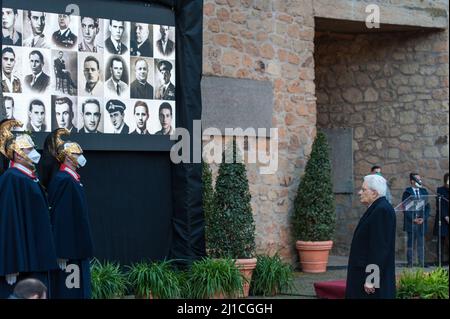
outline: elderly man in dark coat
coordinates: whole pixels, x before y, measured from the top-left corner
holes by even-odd
[[[394,299],[396,295],[395,268],[395,246],[396,218],[394,209],[385,198],[387,186],[386,180],[382,176],[376,175],[369,175],[364,178],[362,187],[359,193],[361,203],[368,206],[367,210],[360,220],[358,225],[355,230],[351,246],[348,268],[346,290],[346,298],[351,299]]]

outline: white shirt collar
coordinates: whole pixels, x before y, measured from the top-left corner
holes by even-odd
[[[143,130],[142,130],[137,127],[136,128],[136,132],[140,134],[144,134],[146,132],[146,128]]]
[[[33,125],[34,124],[30,122],[30,124],[34,130],[34,131],[39,132],[41,131],[42,127],[41,125],[41,128],[37,128],[37,127]]]
[[[2,80],[6,80],[5,81],[8,87],[10,93],[11,92],[12,94],[13,90],[13,86],[12,81],[13,83],[14,77],[12,73],[10,79],[7,77],[3,71],[2,69]]]
[[[66,28],[62,30],[59,30],[60,34],[62,35],[68,31],[69,29],[70,28]]]
[[[36,82],[39,77],[40,77],[43,72],[42,70],[40,73],[35,76],[35,80]],[[33,74],[32,74],[33,76],[35,75]]]

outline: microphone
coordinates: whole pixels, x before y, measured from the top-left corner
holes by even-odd
[[[416,176],[412,176],[412,179],[420,186],[422,186],[422,181],[417,178]]]

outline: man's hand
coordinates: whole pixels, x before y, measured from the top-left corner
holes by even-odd
[[[364,285],[364,289],[367,294],[371,294],[375,293],[375,289],[373,284],[369,283],[365,283]]]
[[[64,271],[66,269],[67,263],[68,260],[66,259],[57,259],[57,262],[60,269]]]
[[[445,219],[448,224],[449,222],[449,216],[445,216]]]
[[[423,218],[416,218],[415,220],[414,218],[414,223],[420,225],[423,223]]]
[[[19,273],[15,273],[13,274],[7,274],[5,277],[6,280],[9,285],[13,285],[15,284],[17,280],[17,276],[19,276]]]

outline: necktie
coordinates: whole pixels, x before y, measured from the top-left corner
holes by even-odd
[[[35,47],[35,39],[33,38],[31,45],[31,47]]]
[[[119,84],[117,84],[116,89],[117,95],[120,95],[120,89]]]
[[[35,86],[34,85],[36,81],[36,75],[33,75],[33,80],[32,78],[31,86]]]

